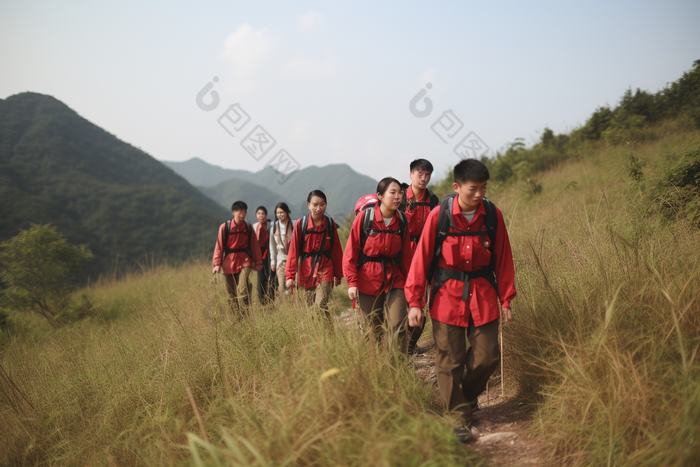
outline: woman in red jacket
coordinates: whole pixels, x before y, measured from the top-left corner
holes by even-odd
[[[359,213],[353,223],[343,259],[343,270],[349,286],[348,293],[351,300],[358,299],[361,311],[369,321],[375,337],[379,337],[385,320],[385,313],[388,317],[388,326],[393,346],[394,340],[405,352],[405,342],[407,311],[407,304],[404,292],[404,286],[411,260],[411,245],[405,218],[398,209],[403,197],[400,182],[390,176],[380,181],[377,187],[377,194],[380,204]]]
[[[298,270],[298,284],[306,292],[308,299],[320,307],[324,311],[330,325],[330,315],[327,304],[334,284],[339,285],[343,276],[342,269],[342,251],[336,225],[332,218],[325,213],[327,204],[326,194],[319,190],[314,190],[306,197],[310,214],[295,223],[292,236],[285,270],[287,287],[293,287]]]

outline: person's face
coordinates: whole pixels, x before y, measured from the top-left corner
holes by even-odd
[[[462,204],[466,206],[472,210],[478,207],[479,204],[486,195],[488,181],[478,182],[468,180],[461,184],[453,183],[453,190],[457,193]]]
[[[400,186],[396,182],[392,182],[387,188],[383,194],[378,194],[378,197],[381,201],[383,205],[392,211],[398,209],[403,197],[403,192]]]
[[[413,186],[421,189],[425,189],[430,181],[431,177],[431,172],[420,170],[413,170],[409,175]]]
[[[247,214],[247,210],[241,209],[242,210],[233,211],[233,216],[236,223],[237,224],[239,224],[244,221]]]
[[[259,222],[263,224],[265,224],[267,221],[267,214],[262,210],[258,210],[256,213],[256,217]]]
[[[276,213],[277,218],[283,223],[284,223],[287,221],[288,215],[286,211],[285,211],[281,208],[277,208]]]
[[[322,198],[314,195],[308,203],[308,207],[314,218],[317,218],[325,213],[326,207],[326,203]]]

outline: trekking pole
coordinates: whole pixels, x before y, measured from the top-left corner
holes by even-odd
[[[502,397],[504,397],[504,370],[503,349],[503,340],[502,327],[499,327],[499,341],[500,345],[501,361],[501,383]]]

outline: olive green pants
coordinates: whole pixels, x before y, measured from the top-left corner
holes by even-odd
[[[499,319],[476,328],[470,316],[468,328],[442,323],[432,318],[433,335],[436,347],[436,371],[438,388],[449,412],[461,412],[465,425],[471,425],[471,409],[470,404],[476,402],[478,396],[485,390],[487,382],[498,365],[500,358],[498,339]],[[467,351],[466,340],[468,338],[470,346]]]
[[[307,288],[299,288],[300,291],[305,294],[306,299],[309,304],[318,306],[323,313],[332,329],[332,322],[329,309],[328,308],[328,303],[331,294],[333,283],[331,282],[323,282],[315,287]]]
[[[406,352],[407,304],[403,288],[393,288],[387,293],[382,293],[376,296],[368,295],[358,291],[359,305],[362,312],[370,326],[372,335],[377,339],[381,338],[386,321],[386,327],[388,328],[391,345],[397,345],[401,352]]]
[[[241,308],[239,309],[244,309],[248,307],[251,300],[253,288],[249,278],[253,270],[253,267],[243,267],[238,273],[232,274],[225,274],[227,289],[229,296],[229,304],[232,309]]]

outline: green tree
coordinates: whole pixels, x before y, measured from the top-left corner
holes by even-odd
[[[83,269],[93,256],[86,246],[70,246],[64,237],[56,231],[55,227],[49,224],[43,225],[32,224],[30,229],[21,231],[18,235],[0,244],[0,280],[5,287],[0,298],[3,305],[12,310],[34,312],[43,316],[56,328],[61,322],[62,314],[69,306],[72,292],[75,286],[71,282],[71,275]]]

